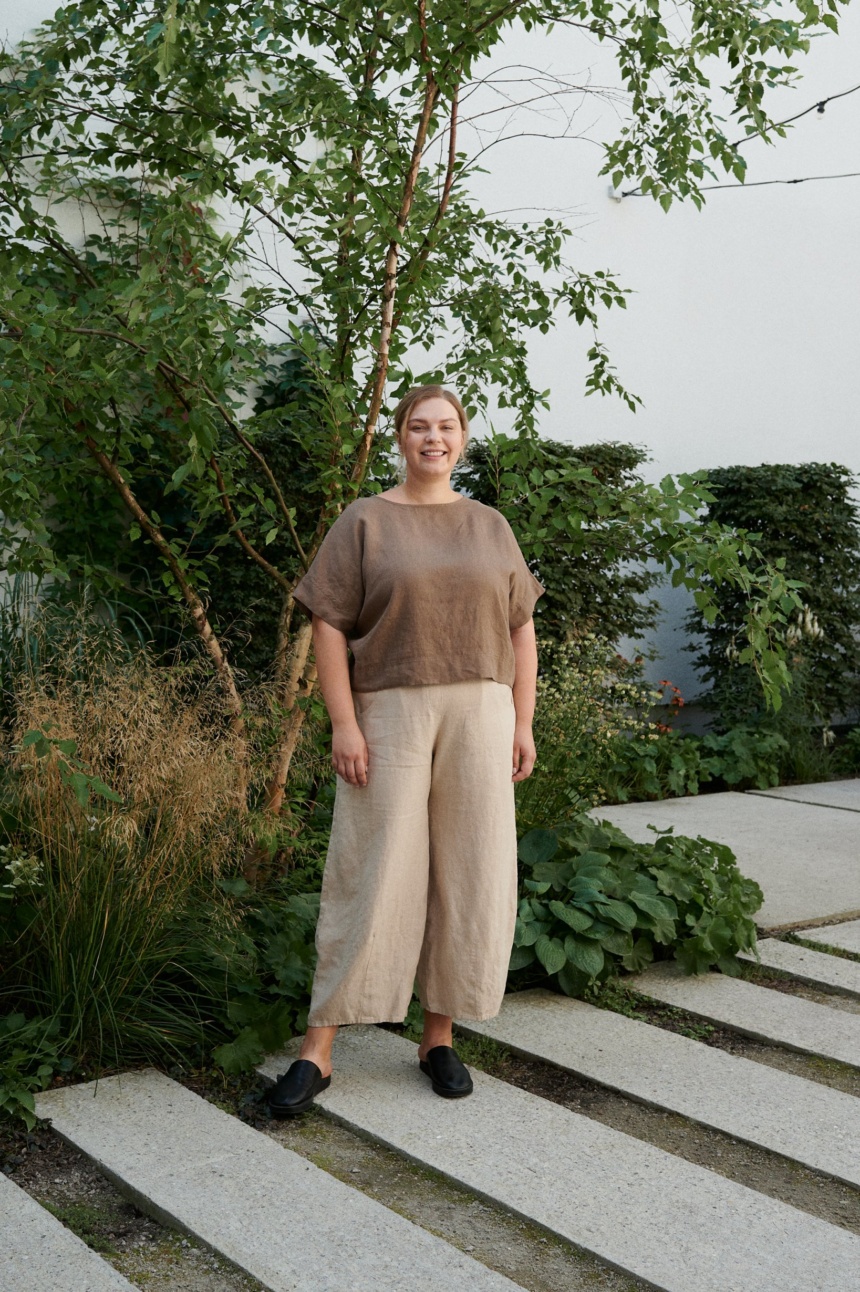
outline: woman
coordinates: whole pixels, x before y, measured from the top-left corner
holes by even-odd
[[[311,616],[319,681],[332,724],[332,760],[338,779],[316,937],[318,956],[306,1033],[298,1058],[269,1094],[269,1106],[280,1117],[305,1111],[332,1079],[331,1045],[341,1024],[404,1020],[416,978],[425,1021],[418,1059],[438,1095],[457,1098],[472,1092],[471,1077],[452,1047],[452,1018],[483,1019],[497,1015],[503,997],[516,913],[517,885],[514,783],[530,776],[536,759],[532,734],[537,662],[532,610],[544,589],[527,567],[509,524],[498,511],[454,491],[449,480],[469,437],[467,416],[456,396],[437,385],[410,390],[395,410],[396,441],[405,464],[405,481],[380,494],[355,500],[338,516],[293,596]]]

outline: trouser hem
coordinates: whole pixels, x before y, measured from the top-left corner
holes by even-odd
[[[377,1015],[343,1018],[335,1020],[327,1020],[321,1021],[308,1019],[307,1027],[335,1027],[368,1024],[377,1024],[388,1023],[403,1024],[405,1017],[405,1013],[395,1017],[385,1016],[381,1017]]]

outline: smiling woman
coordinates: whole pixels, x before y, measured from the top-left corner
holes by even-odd
[[[450,487],[451,470],[463,456],[469,436],[469,424],[465,409],[453,393],[440,386],[414,387],[399,403],[394,415],[396,438],[407,481],[384,494],[396,502],[437,502],[454,501],[459,497]]]
[[[404,459],[406,479],[394,489],[350,503],[331,527],[310,568],[294,589],[295,602],[312,616],[318,676],[332,724],[332,760],[338,776],[332,832],[323,879],[316,943],[319,954],[302,1054],[268,1096],[275,1115],[302,1113],[330,1080],[332,1043],[340,1024],[403,1021],[416,977],[425,1023],[418,1058],[436,1093],[450,1099],[470,1094],[473,1082],[452,1046],[452,1018],[486,1019],[497,1015],[504,993],[516,915],[517,881],[514,783],[530,776],[536,759],[532,729],[538,668],[532,610],[544,589],[528,568],[507,520],[495,509],[451,490],[451,474],[468,438],[468,421],[457,396],[438,386],[411,390],[395,411],[396,440]]]

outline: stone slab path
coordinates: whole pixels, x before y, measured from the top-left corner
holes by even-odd
[[[661,964],[643,974],[627,979],[627,985],[649,997],[685,1010],[708,1021],[717,1023],[754,1038],[776,1043],[788,1048],[860,1067],[860,1016],[717,973],[686,977],[672,964]]]
[[[860,919],[836,925],[831,925],[818,928],[802,929],[797,930],[797,934],[807,940],[816,942],[826,946],[831,946],[860,956]]]
[[[684,1116],[749,1143],[755,1144],[853,1185],[860,1186],[860,1099],[636,1020],[544,991],[534,990],[506,996],[500,1015],[488,1021],[458,1024],[462,1031],[497,1040],[519,1054],[544,1060],[644,1102]]]
[[[50,1213],[0,1172],[0,1287],[3,1292],[136,1292],[136,1288]]]
[[[860,812],[860,777],[855,779],[780,787],[774,789],[747,791],[752,794],[814,805]]]
[[[743,874],[757,881],[763,889],[765,901],[755,920],[764,929],[795,926],[830,918],[860,914],[860,847],[857,817],[852,813],[782,799],[737,793],[720,793],[593,809],[592,817],[609,820],[638,842],[654,839],[649,824],[694,837],[700,835],[731,846]]]
[[[51,1118],[56,1131],[85,1154],[145,1211],[194,1235],[275,1292],[402,1292],[437,1292],[442,1285],[458,1286],[479,1292],[516,1292],[517,1285],[337,1179],[159,1073],[151,1069],[36,1095],[37,1115]],[[38,1292],[72,1292],[72,1283],[45,1284]]]
[[[475,1092],[458,1101],[439,1099],[418,1069],[415,1044],[381,1029],[353,1027],[340,1034],[335,1049],[336,1078],[318,1102],[336,1120],[457,1181],[664,1292],[847,1292],[860,1269],[860,1238],[677,1157],[480,1072],[474,1072]],[[258,1069],[273,1080],[292,1056],[293,1046],[284,1054],[271,1057]]]
[[[860,997],[860,963],[822,951],[814,951],[796,944],[769,938],[758,941],[759,960],[763,966],[782,971],[801,981],[830,988],[843,994]],[[755,965],[756,959],[752,953],[741,953],[738,957]]]

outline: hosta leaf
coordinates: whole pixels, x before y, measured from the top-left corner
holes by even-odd
[[[535,944],[542,932],[542,927],[539,922],[524,923],[518,919],[515,928],[514,944],[519,947],[529,947]]]
[[[625,930],[632,930],[637,924],[637,915],[632,906],[615,899],[605,898],[598,905],[598,912],[602,918],[606,919]]]
[[[566,962],[565,948],[559,939],[542,935],[537,941],[534,948],[539,960],[549,974],[556,974]]]
[[[576,931],[581,932],[590,927],[593,921],[591,916],[581,910],[558,901],[549,901],[549,910],[559,919]]]
[[[616,956],[622,957],[629,953],[633,946],[633,939],[631,933],[621,930],[614,930],[603,937],[601,941],[604,951]]]
[[[605,898],[605,893],[599,888],[595,887],[591,881],[585,880],[574,879],[569,886],[572,894],[579,903],[597,902]]]
[[[558,973],[557,980],[563,992],[570,997],[580,997],[588,984],[589,977],[570,963],[566,963]]]
[[[674,921],[678,915],[677,906],[670,898],[632,892],[629,899],[636,907],[656,920],[669,920]]]
[[[533,866],[539,863],[549,861],[555,854],[558,848],[558,837],[554,831],[542,829],[534,829],[526,834],[519,842],[517,852],[520,861],[527,865]]]
[[[599,919],[595,919],[589,928],[583,931],[583,936],[591,939],[595,939],[602,943],[605,937],[615,931],[613,926]]]
[[[604,953],[599,944],[579,938],[574,934],[570,934],[565,938],[564,951],[568,960],[591,980],[600,973],[604,965]]]
[[[531,947],[522,946],[513,948],[511,954],[509,964],[509,971],[513,971],[524,968],[533,963],[535,958],[534,949]]]

